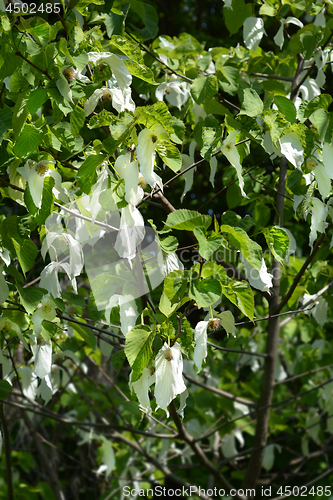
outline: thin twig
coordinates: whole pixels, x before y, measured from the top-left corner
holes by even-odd
[[[18,51],[14,54],[20,57],[24,60],[30,65],[43,74],[50,80],[52,80],[52,78],[48,73],[47,71],[43,70],[30,61],[19,51]]]

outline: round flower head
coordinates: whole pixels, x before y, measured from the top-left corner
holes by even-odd
[[[62,75],[64,76],[68,83],[69,83],[73,82],[76,78],[75,71],[73,67],[69,66],[64,66],[61,70]]]

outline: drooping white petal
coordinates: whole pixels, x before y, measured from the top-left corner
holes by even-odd
[[[273,39],[276,45],[278,45],[281,51],[284,41],[284,24],[282,19],[281,21],[280,27],[279,29],[275,36],[274,35]]]
[[[89,52],[88,55],[88,61],[95,64],[99,62],[103,62],[109,65],[115,76],[117,80],[119,86],[122,90],[125,88],[130,86],[132,81],[132,77],[129,72],[122,58],[118,55],[107,52],[100,52],[102,53],[94,52]]]
[[[327,198],[329,195],[331,191],[331,179],[328,174],[328,169],[325,168],[321,163],[317,163],[315,167],[312,172],[315,176],[318,185],[318,189],[323,199]]]
[[[43,270],[41,274],[40,287],[45,289],[52,294],[54,298],[59,298],[61,295],[61,289],[60,284],[58,278],[59,262],[50,262]]]
[[[317,198],[311,198],[312,207],[312,212],[310,232],[309,241],[310,246],[312,247],[315,240],[317,236],[317,232],[322,233],[326,228],[328,224],[326,223],[327,211],[327,207],[322,201]]]
[[[31,347],[34,357],[34,372],[38,377],[42,378],[51,372],[52,364],[52,344],[51,339],[48,343],[44,342],[40,345],[36,344]]]
[[[194,356],[193,359],[196,366],[198,368],[198,372],[200,372],[202,367],[202,362],[206,360],[207,354],[207,331],[209,320],[207,321],[201,321],[196,325],[194,338],[195,342]]]
[[[176,253],[172,253],[164,256],[164,263],[161,267],[161,273],[165,276],[166,276],[170,273],[175,270],[184,270],[184,266],[182,262],[179,259]]]
[[[103,97],[103,94],[105,90],[106,89],[102,88],[94,91],[94,92],[86,101],[84,105],[84,110],[85,116],[87,116],[91,114],[95,109],[99,100]]]
[[[166,131],[160,126],[156,126],[151,130],[146,128],[140,132],[138,136],[137,157],[140,164],[140,171],[150,186],[154,188],[157,183],[161,190],[163,189],[163,185],[162,180],[154,171],[155,150],[157,143],[158,135]]]
[[[285,21],[285,24],[293,24],[301,28],[303,27],[303,23],[297,18],[290,16],[291,17],[287,17]]]
[[[303,148],[301,144],[300,140],[296,133],[290,132],[282,137],[279,141],[281,148],[281,152],[287,159],[291,163],[297,168],[301,170],[302,163],[304,162],[303,152]]]
[[[246,48],[254,50],[258,47],[262,38],[264,34],[266,34],[264,27],[264,23],[262,18],[249,17],[244,21],[243,28],[243,37]]]
[[[157,100],[162,101],[164,97],[172,105],[176,107],[181,111],[181,108],[187,101],[190,96],[190,88],[189,84],[180,80],[175,81],[164,82],[157,87],[155,94]]]
[[[111,297],[107,306],[106,305],[105,314],[106,319],[109,323],[111,311],[114,307],[119,306],[120,308],[120,315],[121,331],[125,336],[135,325],[136,321],[139,314],[136,305],[135,301],[132,295],[127,295],[123,296],[118,294],[116,294]]]
[[[182,373],[183,369],[183,363],[181,351],[179,343],[177,343],[172,347],[170,347],[165,343],[156,356],[155,363],[155,373],[156,377],[155,390],[155,394],[157,406],[156,409],[161,408],[169,415],[167,408],[171,402],[178,394],[182,394],[186,390],[186,386],[184,382]]]
[[[273,275],[267,272],[267,268],[264,259],[262,259],[262,265],[259,271],[252,266],[241,254],[241,260],[243,263],[246,277],[249,281],[250,285],[259,290],[269,292],[269,290],[272,286],[272,281]]]
[[[129,86],[123,89],[117,88],[110,88],[110,92],[112,97],[112,105],[118,112],[118,113],[122,112],[126,109],[132,112],[136,111],[135,110],[135,104],[131,96],[131,90]]]
[[[244,182],[242,174],[242,167],[240,163],[240,157],[235,144],[238,131],[232,131],[223,142],[221,149],[222,152],[230,163],[236,169],[237,175],[239,182],[239,186],[241,190],[242,196],[248,198],[244,191]]]
[[[115,249],[121,257],[133,260],[136,254],[136,248],[143,240],[145,236],[144,221],[141,214],[138,209],[131,205],[127,205],[127,207],[122,208],[120,226],[115,245]]]
[[[135,206],[142,200],[144,193],[143,189],[139,185],[139,176],[138,161],[131,161],[131,153],[125,153],[124,155],[120,155],[116,160],[114,167],[122,179],[123,178],[125,181],[125,200],[131,205]]]
[[[131,392],[134,390],[139,401],[141,407],[145,410],[149,412],[151,408],[150,407],[150,401],[148,393],[151,385],[156,382],[155,372],[151,374],[151,370],[147,367],[145,367],[140,379],[135,382],[131,382],[132,371],[131,371],[129,384]]]
[[[28,398],[32,400],[35,400],[37,393],[38,385],[38,381],[37,377],[33,372],[30,367],[26,366],[19,366],[17,369],[21,376],[21,382],[23,394]]]
[[[49,170],[47,166],[48,163],[54,163],[47,160],[36,163],[29,159],[24,166],[17,168],[17,172],[23,176],[27,180],[29,187],[30,192],[34,203],[36,207],[41,208],[44,180],[45,176],[49,176]]]
[[[58,89],[60,93],[67,101],[72,102],[73,102],[72,96],[72,92],[68,82],[63,78],[61,78],[57,80],[56,84]]]

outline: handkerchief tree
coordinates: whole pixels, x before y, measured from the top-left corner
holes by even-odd
[[[152,4],[137,0],[73,0],[36,6],[0,0],[0,450],[0,499],[122,498],[163,487],[165,497],[178,488],[190,489],[192,497],[247,499],[262,495],[261,487],[270,488],[270,498],[303,492],[315,498],[332,495],[333,473],[328,459],[333,430],[333,346],[330,340],[332,267],[333,206],[331,200],[333,169],[332,65],[333,7],[330,1],[304,2],[225,0],[213,6],[221,24],[219,37],[207,39],[180,30],[177,37],[158,30],[158,13]]]

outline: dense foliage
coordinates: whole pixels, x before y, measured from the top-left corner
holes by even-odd
[[[41,4],[0,2],[0,420],[1,424],[0,499],[122,499],[131,495],[168,497],[235,498],[302,496],[332,498],[333,373],[331,332],[332,236],[333,123],[331,82],[333,7],[330,1],[288,0],[201,2],[145,2],[137,0],[75,0]]]

